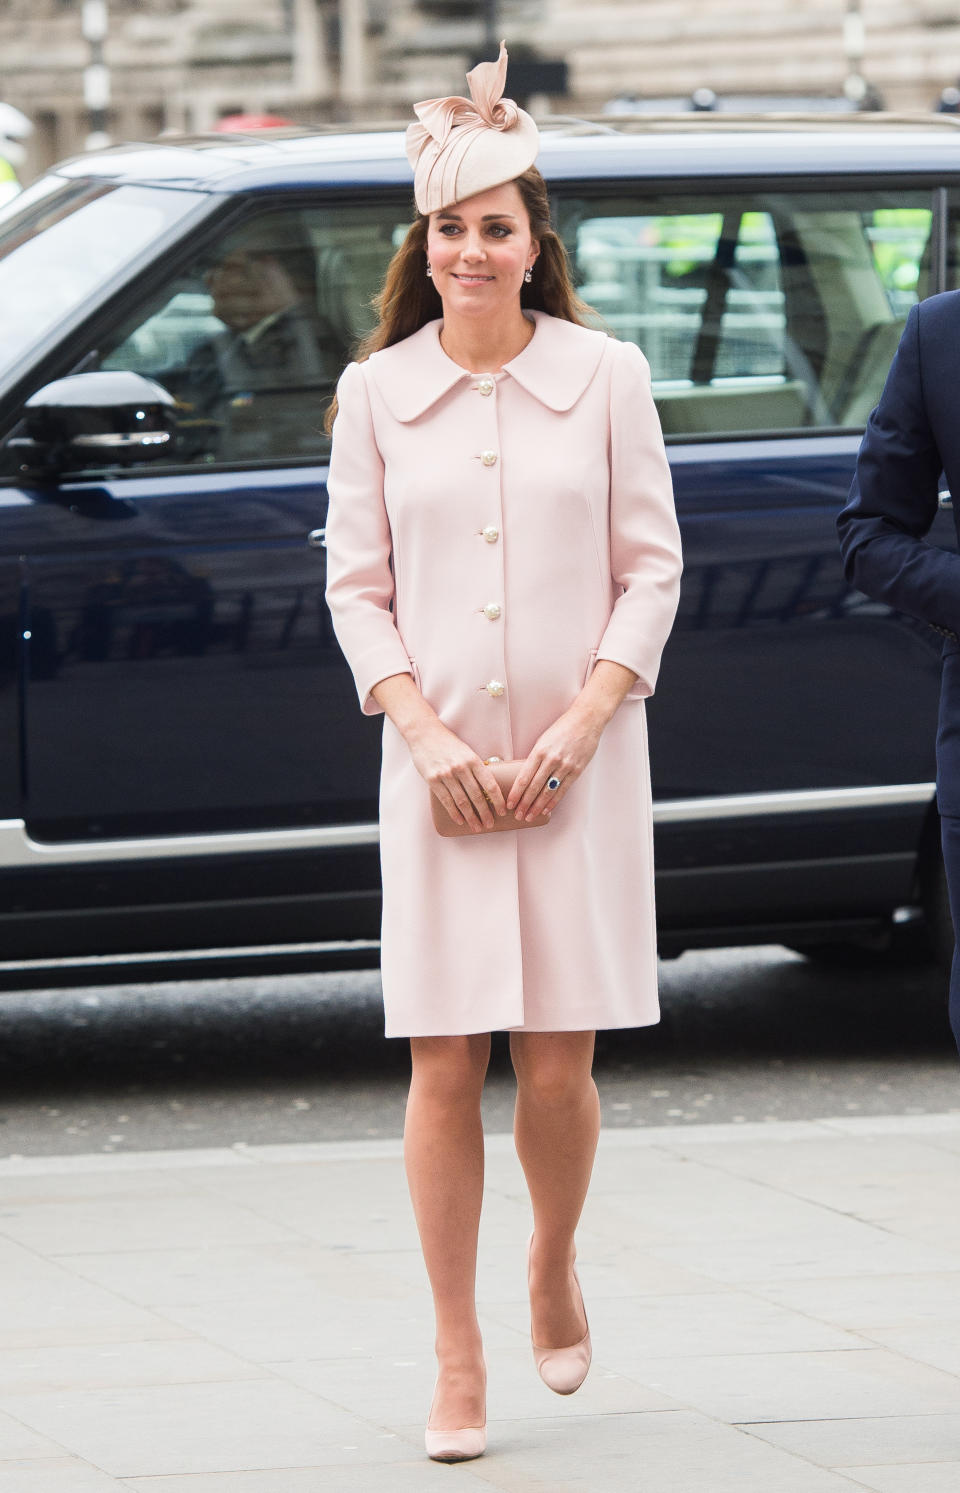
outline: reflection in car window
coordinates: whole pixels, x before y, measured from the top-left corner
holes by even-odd
[[[889,295],[892,308],[904,318],[918,298],[921,269],[930,233],[931,215],[929,208],[892,207],[875,209],[865,223],[865,232],[873,253],[875,268]]]
[[[7,219],[16,219],[21,233],[25,224],[35,218],[37,206],[52,196],[61,197],[72,189],[74,196],[78,190],[76,184],[68,184],[63,179],[51,174],[40,178],[15,196],[0,204],[0,243],[6,246],[9,236],[6,230]]]
[[[28,191],[13,203],[16,210],[5,214],[0,224],[0,373],[12,367],[54,327],[79,308],[166,228],[191,212],[203,198],[190,192],[86,182],[66,182],[56,191]]]
[[[403,211],[397,207],[345,205],[303,210],[267,212],[234,229],[192,261],[98,347],[95,366],[105,369],[129,369],[158,381],[176,398],[179,412],[177,445],[171,459],[179,465],[278,462],[325,458],[330,448],[322,419],[340,373],[375,320],[372,303],[396,244],[406,231]]]
[[[651,362],[655,396],[666,435],[689,438],[777,430],[861,427],[879,395],[910,306],[928,291],[931,213],[929,193],[764,193],[706,200],[708,194],[665,201],[568,199],[559,205],[560,228],[574,263],[579,291],[611,330],[641,346]]]

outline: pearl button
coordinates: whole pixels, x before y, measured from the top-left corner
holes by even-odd
[[[489,695],[496,698],[502,696],[505,691],[505,686],[501,681],[493,679],[487,683],[486,688]]]
[[[491,375],[483,375],[476,386],[478,391],[484,396],[489,396],[493,391],[496,383]]]
[[[486,542],[490,544],[496,543],[499,537],[499,529],[493,525],[488,525],[482,530],[482,534]]]
[[[483,613],[488,620],[497,620],[501,614],[501,608],[499,604],[492,602],[485,605],[483,609]]]
[[[497,463],[497,452],[490,450],[486,450],[481,453],[480,458],[482,465],[487,467],[491,467]]]

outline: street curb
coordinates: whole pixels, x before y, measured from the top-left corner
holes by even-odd
[[[0,1178],[154,1170],[173,1170],[401,1159],[403,1147],[400,1138],[252,1145],[238,1143],[232,1147],[33,1156],[15,1155],[0,1159]],[[848,1139],[898,1136],[918,1138],[960,1133],[960,1110],[918,1115],[839,1116],[810,1121],[777,1121],[608,1129],[601,1132],[600,1151],[687,1147],[749,1143],[785,1144],[843,1138]],[[486,1148],[489,1155],[513,1154],[513,1136],[499,1133],[487,1136]]]

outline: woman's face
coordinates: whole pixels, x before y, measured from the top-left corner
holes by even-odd
[[[488,316],[517,305],[525,271],[533,265],[540,247],[532,238],[528,215],[517,185],[510,181],[429,215],[426,250],[435,286],[444,304],[444,314]]]

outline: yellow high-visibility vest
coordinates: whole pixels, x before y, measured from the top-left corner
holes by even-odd
[[[0,154],[0,205],[20,193],[20,184],[12,165]]]

